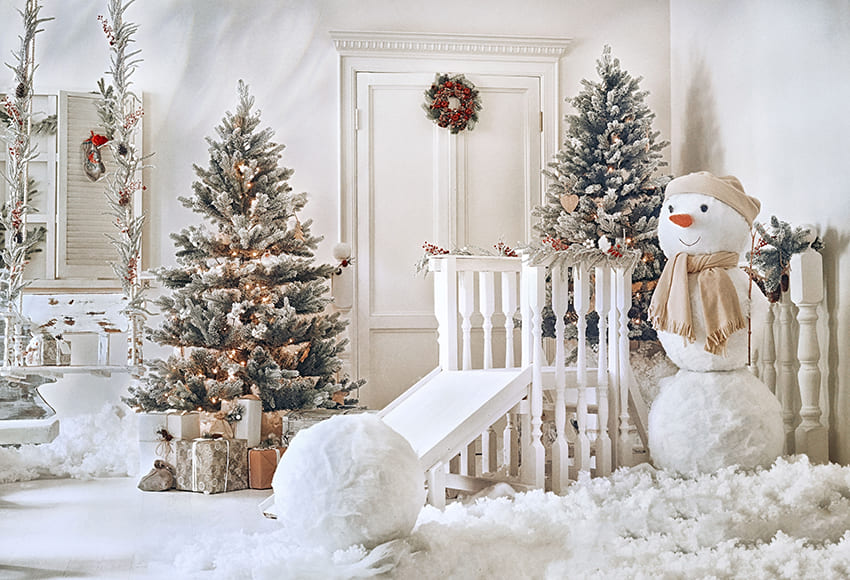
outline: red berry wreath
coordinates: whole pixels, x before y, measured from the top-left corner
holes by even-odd
[[[429,89],[425,91],[426,102],[423,106],[429,118],[442,128],[449,128],[450,132],[455,134],[465,129],[472,130],[478,119],[477,113],[481,108],[478,90],[462,75],[450,75],[437,73],[434,82]]]

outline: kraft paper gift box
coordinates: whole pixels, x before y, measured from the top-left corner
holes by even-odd
[[[192,440],[175,440],[176,458],[176,489],[199,492],[209,494],[246,489],[248,484],[247,444],[244,439],[208,438],[200,438]]]
[[[249,449],[248,454],[249,478],[249,487],[253,489],[271,489],[274,473],[282,455],[285,451],[287,447],[271,447],[273,448],[255,449]]]

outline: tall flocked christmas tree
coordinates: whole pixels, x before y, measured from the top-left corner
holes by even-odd
[[[314,263],[314,252],[321,238],[310,235],[311,220],[299,221],[297,215],[307,203],[306,193],[293,193],[288,181],[293,171],[279,165],[283,145],[272,143],[272,129],[259,129],[260,113],[252,110],[254,102],[245,84],[239,81],[239,103],[235,113],[227,113],[217,129],[218,140],[208,138],[210,157],[209,168],[194,167],[198,179],[193,185],[194,196],[180,199],[184,206],[204,216],[213,227],[191,226],[172,236],[176,246],[178,267],[157,269],[156,276],[173,293],[158,300],[163,319],[150,338],[176,350],[168,359],[152,362],[145,382],[131,389],[126,403],[147,410],[168,408],[218,410],[222,400],[250,393],[260,396],[265,411],[335,405],[332,400],[361,384],[336,377],[342,365],[339,356],[348,341],[339,336],[348,323],[336,313],[325,312],[329,302],[327,278],[336,270],[332,265]]]
[[[630,312],[630,337],[647,340],[656,337],[648,322],[646,313],[654,286],[666,262],[657,242],[657,224],[668,176],[656,176],[657,169],[665,164],[660,151],[670,143],[658,140],[659,134],[650,127],[655,116],[644,102],[648,93],[639,89],[641,77],[635,78],[621,68],[618,59],[612,57],[610,47],[605,45],[602,56],[597,62],[598,81],[582,80],[583,90],[569,102],[577,112],[566,117],[569,127],[565,142],[545,173],[550,179],[545,202],[533,211],[538,220],[535,228],[549,249],[562,250],[569,247],[596,248],[604,237],[603,247],[618,243],[627,250],[637,250],[640,256],[633,272],[633,306]]]

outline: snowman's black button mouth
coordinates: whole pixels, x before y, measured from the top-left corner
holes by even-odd
[[[690,243],[685,242],[685,241],[680,238],[679,241],[684,245],[688,247],[690,247],[696,244],[701,240],[701,236],[699,236],[694,242]]]

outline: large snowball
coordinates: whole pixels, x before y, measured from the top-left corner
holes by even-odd
[[[700,372],[681,370],[676,374],[661,381],[661,389],[650,410],[648,424],[650,454],[657,467],[684,473],[711,473],[725,466],[738,465],[747,468],[770,465],[783,452],[784,430],[780,404],[764,383],[744,368],[730,371]]]
[[[373,414],[338,415],[298,433],[281,459],[274,476],[275,511],[280,522],[290,530],[292,539],[305,544],[324,546],[331,551],[361,544],[367,548],[408,535],[414,526],[425,499],[424,472],[416,455],[408,441]]]

